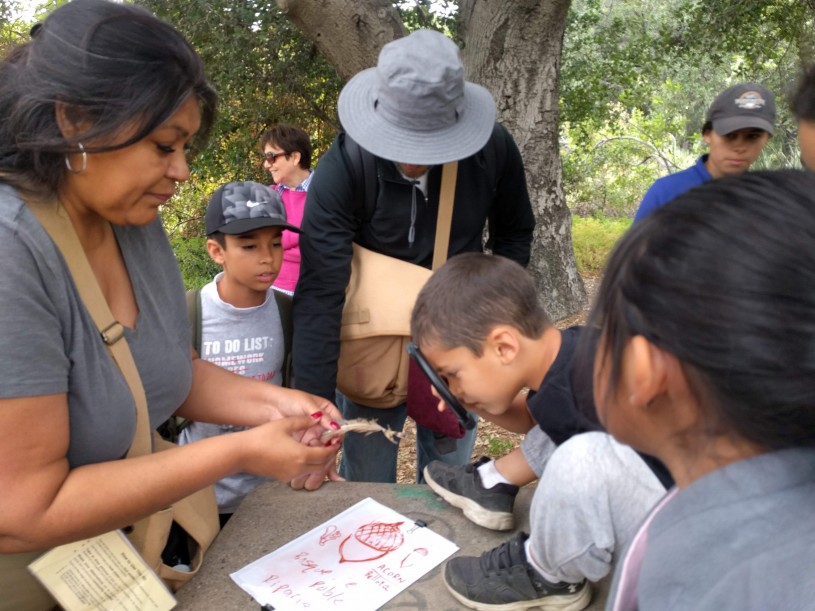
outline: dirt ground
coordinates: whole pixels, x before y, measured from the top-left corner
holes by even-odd
[[[473,454],[474,459],[482,455],[496,458],[511,451],[520,443],[522,436],[508,431],[482,419],[479,423],[478,432]],[[404,428],[397,463],[397,483],[415,483],[416,479],[415,425],[409,417]],[[588,306],[579,313],[556,322],[555,326],[559,328],[566,328],[573,325],[585,323],[589,311]],[[582,276],[590,305],[593,300],[599,285],[600,277]]]

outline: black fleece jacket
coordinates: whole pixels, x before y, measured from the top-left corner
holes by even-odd
[[[349,277],[353,241],[374,251],[430,268],[432,262],[441,178],[441,165],[429,170],[427,198],[418,189],[414,240],[411,245],[408,238],[414,185],[402,177],[392,162],[376,158],[378,186],[375,209],[364,213],[364,189],[357,188],[344,149],[346,136],[340,135],[319,162],[309,188],[300,237],[301,267],[294,298],[294,375],[296,387],[334,401],[341,317]],[[529,199],[522,160],[516,144],[505,128],[496,123],[491,139],[480,152],[459,162],[448,257],[464,252],[481,251],[483,230],[486,220],[491,217],[491,246],[493,253],[512,259],[524,266],[528,264],[535,221]]]

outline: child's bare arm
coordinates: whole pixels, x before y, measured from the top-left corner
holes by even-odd
[[[515,397],[506,411],[500,414],[493,414],[468,406],[466,408],[481,417],[511,432],[520,434],[524,434],[537,424],[536,423],[529,412],[526,401],[526,396],[529,389],[524,389]]]

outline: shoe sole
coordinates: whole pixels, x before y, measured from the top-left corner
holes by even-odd
[[[529,609],[537,609],[541,611],[580,611],[586,608],[591,602],[592,594],[591,586],[588,582],[580,592],[572,595],[554,595],[539,599],[500,604],[492,604],[476,602],[466,598],[451,587],[443,574],[444,584],[450,593],[465,607],[479,611],[523,611]]]
[[[500,531],[510,530],[514,529],[514,514],[505,512],[494,512],[487,510],[471,499],[451,492],[434,481],[425,467],[423,472],[425,481],[432,490],[451,505],[462,510],[464,515],[471,521],[478,525],[488,529]]]

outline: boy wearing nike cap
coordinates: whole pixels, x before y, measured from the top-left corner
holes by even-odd
[[[698,159],[695,165],[682,171],[661,178],[654,182],[645,195],[635,215],[634,222],[639,221],[653,211],[694,187],[723,176],[739,174],[749,169],[773,134],[776,115],[775,97],[771,91],[756,83],[742,83],[729,88],[718,95],[708,110],[702,130],[703,138],[709,147],[709,152]]]
[[[200,291],[201,328],[200,335],[200,357],[242,376],[282,385],[285,359],[283,323],[278,304],[280,299],[291,300],[287,295],[277,295],[272,288],[282,263],[282,233],[284,229],[300,233],[300,229],[288,223],[283,203],[277,191],[259,183],[249,181],[228,183],[219,188],[210,199],[205,219],[208,255],[224,269]],[[239,472],[216,483],[215,490],[222,525],[226,522],[245,496],[265,478]],[[240,430],[245,427],[193,422],[181,431],[179,438],[181,444]]]

